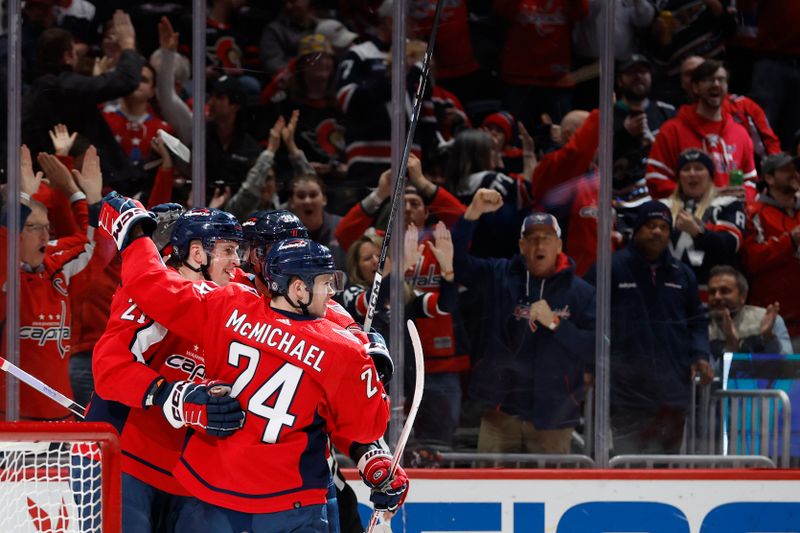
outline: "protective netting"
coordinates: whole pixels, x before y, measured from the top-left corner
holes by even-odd
[[[101,450],[96,444],[65,442],[26,442],[0,443],[0,532],[37,532],[48,533],[101,532]]]

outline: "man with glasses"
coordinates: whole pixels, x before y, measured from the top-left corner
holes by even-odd
[[[86,284],[79,279],[86,274],[86,267],[94,251],[93,228],[89,228],[89,213],[86,195],[65,169],[59,174],[49,165],[56,157],[43,154],[48,163],[44,164],[52,183],[57,184],[70,199],[79,233],[51,242],[47,207],[30,197],[37,192],[43,173],[34,173],[30,153],[24,145],[21,151],[21,192],[19,248],[20,367],[62,393],[72,396],[69,375],[69,368],[71,329],[71,312],[70,299]],[[19,415],[22,420],[65,420],[73,418],[69,411],[26,385],[19,388]],[[0,280],[0,319],[5,323],[7,285],[13,279],[7,279],[4,268]],[[8,235],[4,217],[0,231],[0,261],[5,265]],[[100,178],[99,172],[93,177],[97,187],[87,187],[92,202],[99,202]],[[0,418],[5,416],[6,401],[5,379],[0,379]],[[6,358],[5,343],[0,351]],[[83,176],[75,170],[83,184]],[[4,337],[10,332],[3,331]]]
[[[500,193],[489,189],[479,189],[462,217],[453,228],[455,281],[480,291],[489,315],[487,342],[473,370],[470,395],[484,407],[477,448],[482,452],[507,453],[569,453],[572,433],[580,418],[580,406],[584,397],[584,373],[592,363],[595,320],[595,289],[574,274],[575,263],[562,252],[561,230],[554,216],[539,211],[526,217],[520,230],[519,253],[510,259],[484,259],[467,254],[467,247],[480,215],[498,210],[503,203]]]
[[[676,117],[665,122],[656,136],[651,149],[645,175],[651,195],[655,198],[667,197],[675,188],[677,180],[677,165],[680,153],[689,148],[698,148],[710,154],[715,166],[713,180],[716,187],[725,188],[733,184],[736,194],[741,194],[740,183],[730,183],[731,171],[741,171],[744,180],[746,197],[751,200],[755,195],[755,181],[756,175],[753,143],[747,130],[735,121],[724,105],[728,92],[728,72],[721,62],[709,59],[695,68],[691,76],[691,89],[697,99],[696,103],[681,107]]]

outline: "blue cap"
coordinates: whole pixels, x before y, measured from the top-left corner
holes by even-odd
[[[525,235],[536,226],[544,226],[553,230],[560,239],[561,235],[561,229],[556,218],[550,214],[542,212],[536,212],[527,216],[523,221],[520,232],[520,238],[524,238]]]

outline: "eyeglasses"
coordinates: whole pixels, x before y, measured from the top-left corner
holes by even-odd
[[[24,229],[32,233],[44,232],[49,235],[51,228],[50,224],[25,224]]]

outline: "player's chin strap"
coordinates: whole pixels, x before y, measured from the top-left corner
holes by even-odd
[[[298,299],[296,303],[292,301],[288,294],[284,295],[286,299],[292,306],[301,310],[304,316],[309,316],[309,308],[313,299],[313,291],[310,294],[309,302],[305,303]]]
[[[201,273],[203,275],[204,279],[208,281],[212,281],[209,272],[209,263],[205,263],[197,267],[192,266],[191,264],[184,260],[182,261],[182,265],[193,271],[197,273]]]

